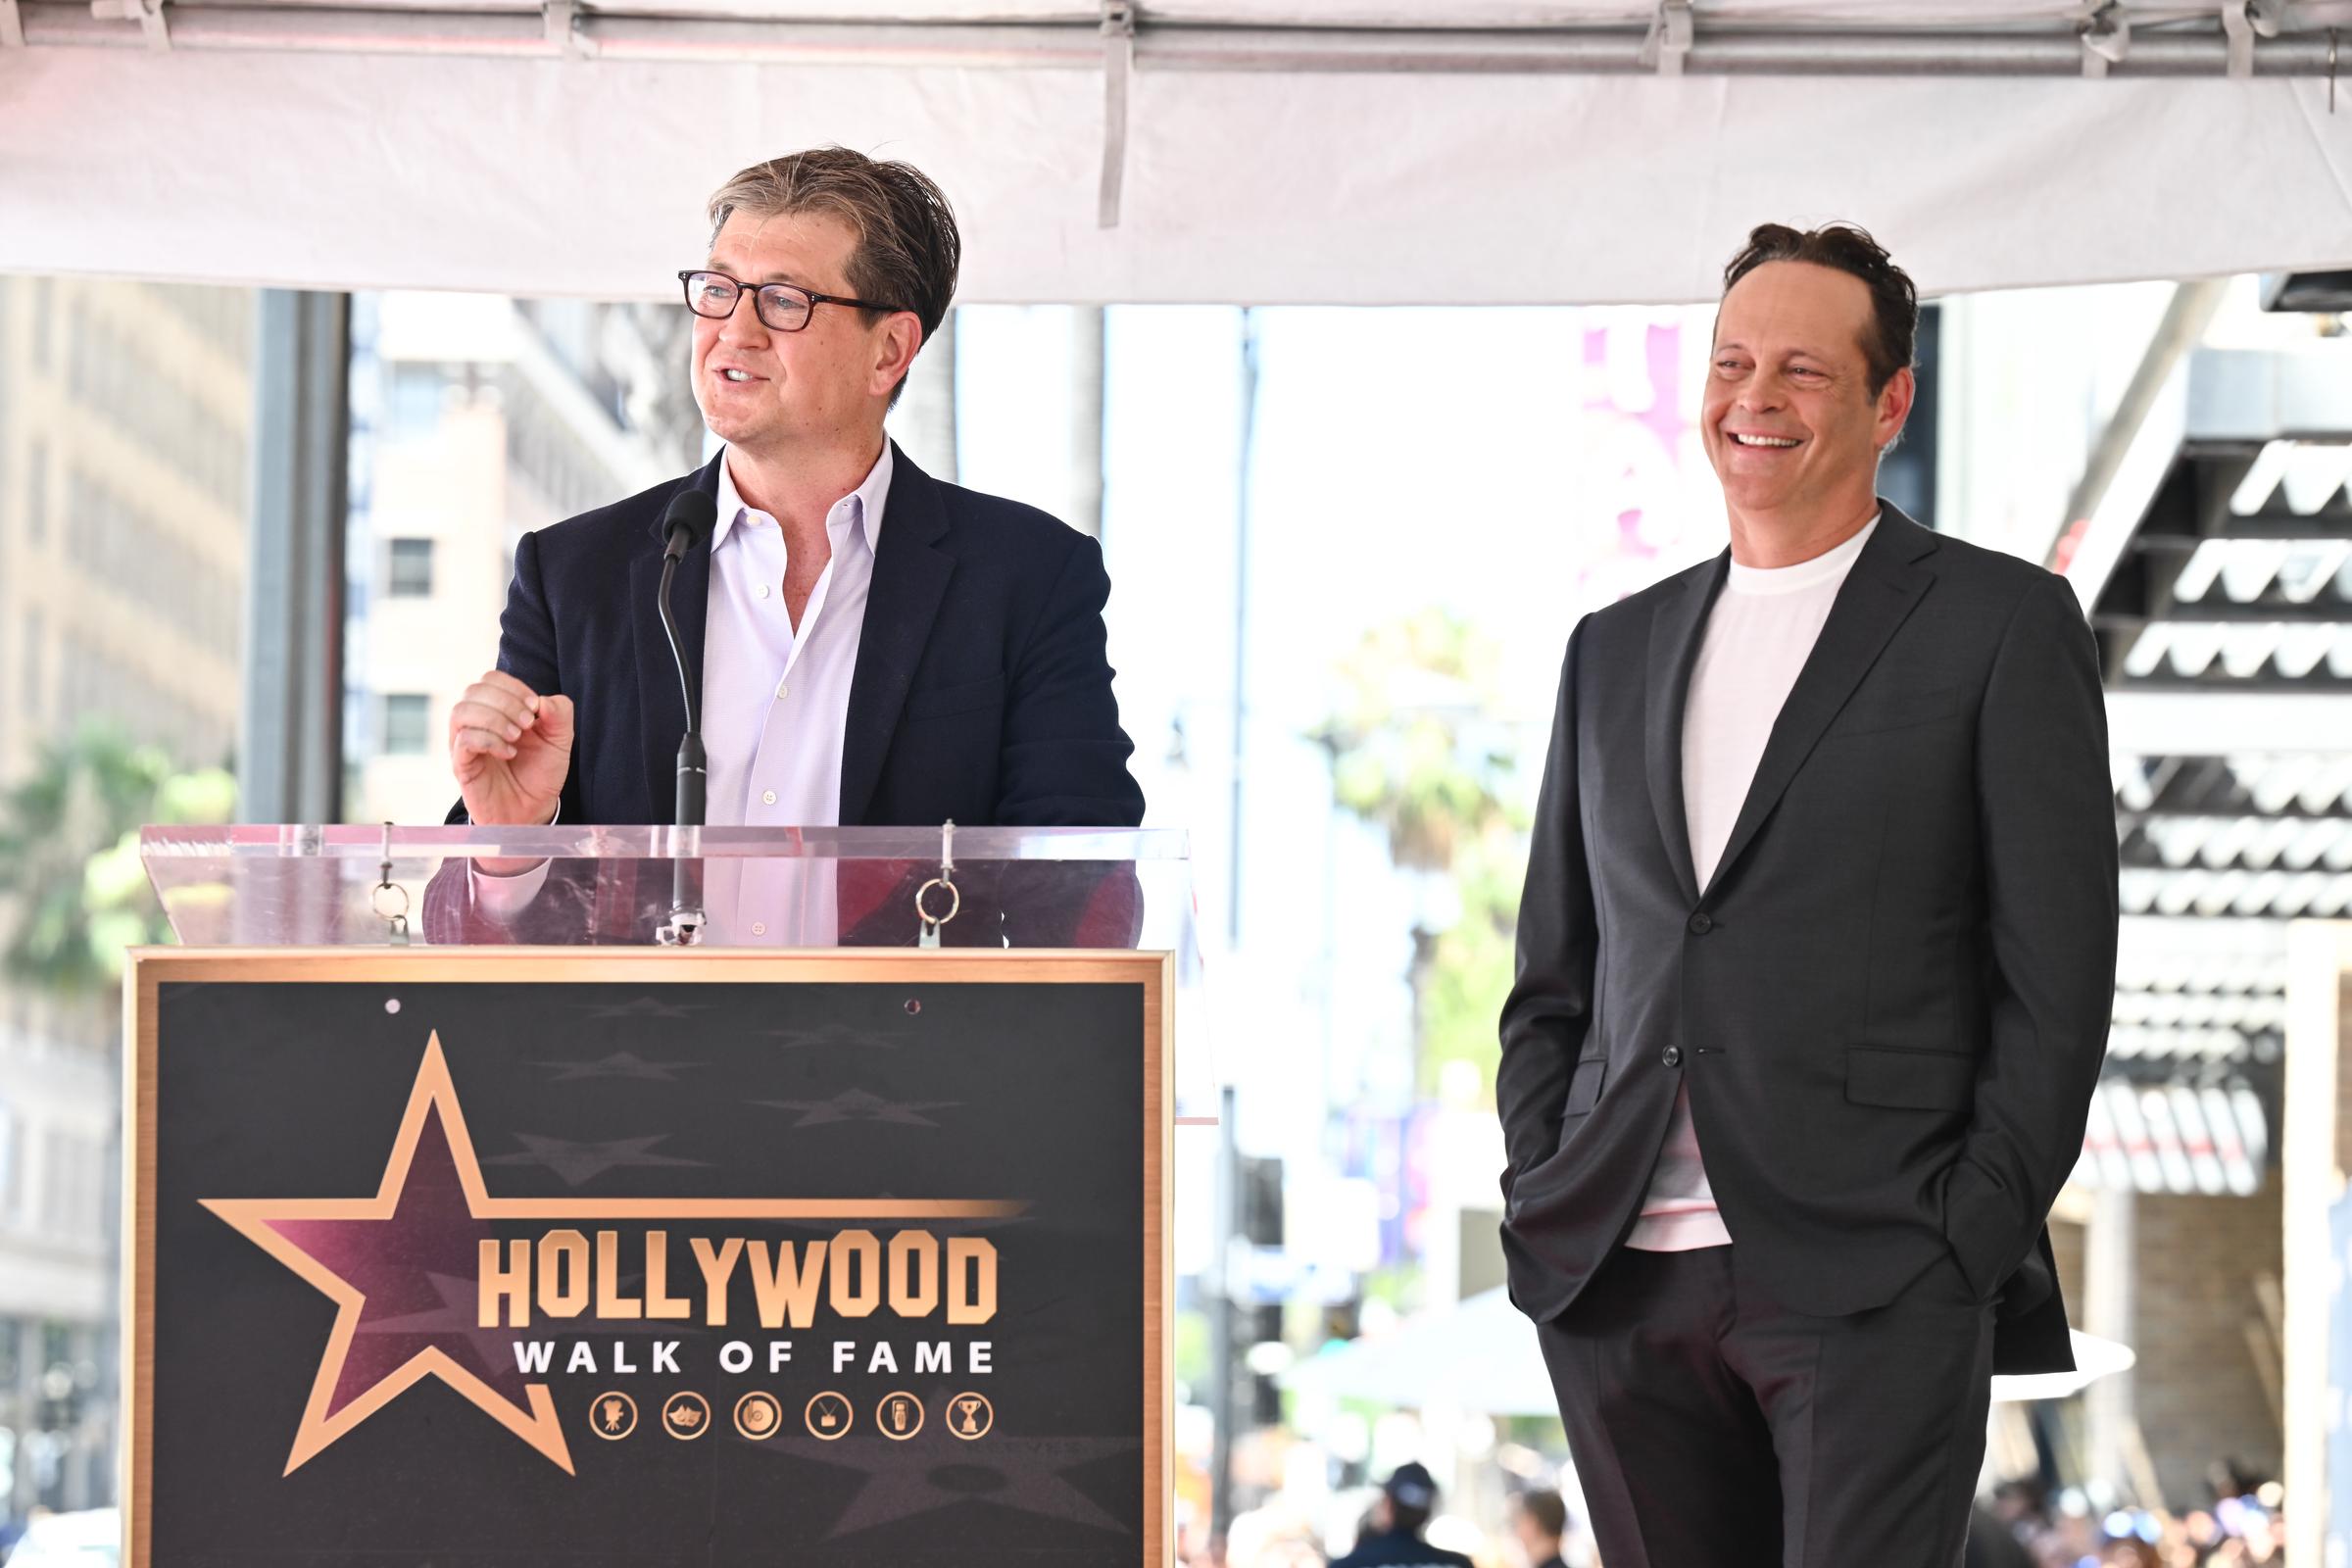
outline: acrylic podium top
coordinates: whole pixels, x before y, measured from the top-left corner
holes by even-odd
[[[178,940],[187,946],[641,945],[658,942],[681,902],[705,917],[698,938],[707,945],[790,948],[916,946],[931,915],[942,946],[1033,948],[1132,948],[1178,953],[1181,966],[1195,954],[1187,848],[1183,832],[1066,828],[957,828],[944,845],[941,828],[700,828],[571,826],[540,827],[164,826],[141,831],[141,858]],[[943,877],[943,846],[952,854],[953,868]]]

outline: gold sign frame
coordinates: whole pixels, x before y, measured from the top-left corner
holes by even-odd
[[[700,950],[513,948],[131,949],[126,956],[123,1005],[130,1054],[123,1073],[125,1256],[122,1309],[125,1432],[121,1453],[124,1568],[153,1568],[152,1526],[158,996],[166,983],[507,984],[533,983],[628,986],[730,983],[974,984],[1130,984],[1142,987],[1143,1092],[1143,1538],[1147,1568],[1172,1568],[1173,1562],[1173,1284],[1172,1222],[1174,955],[1121,950]]]

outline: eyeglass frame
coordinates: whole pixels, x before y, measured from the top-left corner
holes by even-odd
[[[728,320],[747,295],[754,300],[755,315],[762,325],[775,332],[788,333],[805,330],[813,321],[816,305],[839,304],[864,310],[894,315],[906,308],[823,293],[788,283],[775,282],[752,284],[713,268],[681,270],[678,274],[685,300],[691,313],[704,319]],[[769,288],[788,290],[808,299],[808,310],[801,324],[791,327],[777,326],[760,311],[760,298]],[[736,299],[722,315],[706,314],[695,307],[693,277],[706,275],[723,279],[737,290]]]

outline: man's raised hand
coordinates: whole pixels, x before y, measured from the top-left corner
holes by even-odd
[[[450,713],[450,753],[453,772],[470,819],[480,825],[532,825],[553,819],[568,770],[574,732],[574,710],[570,699],[561,695],[541,696],[511,674],[492,669],[467,688]]]

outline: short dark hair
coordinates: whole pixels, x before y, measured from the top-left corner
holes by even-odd
[[[1763,223],[1752,229],[1744,246],[1725,267],[1724,294],[1749,272],[1771,262],[1801,262],[1844,272],[1861,280],[1868,287],[1873,307],[1873,328],[1860,342],[1870,372],[1869,392],[1875,399],[1898,370],[1912,368],[1918,317],[1917,291],[1912,279],[1862,227],[1847,222],[1834,222],[1805,231],[1781,223]]]
[[[844,221],[858,237],[847,270],[847,283],[854,296],[917,315],[926,344],[942,325],[955,293],[960,259],[960,237],[952,207],[938,184],[905,162],[875,160],[848,148],[833,146],[791,154],[749,167],[728,179],[709,200],[713,242],[731,216],[740,211],[756,217],[787,217],[819,212]]]
[[[1514,1494],[1513,1501],[1523,1510],[1544,1536],[1556,1540],[1566,1534],[1567,1512],[1563,1499],[1557,1492],[1546,1489],[1536,1489]]]

